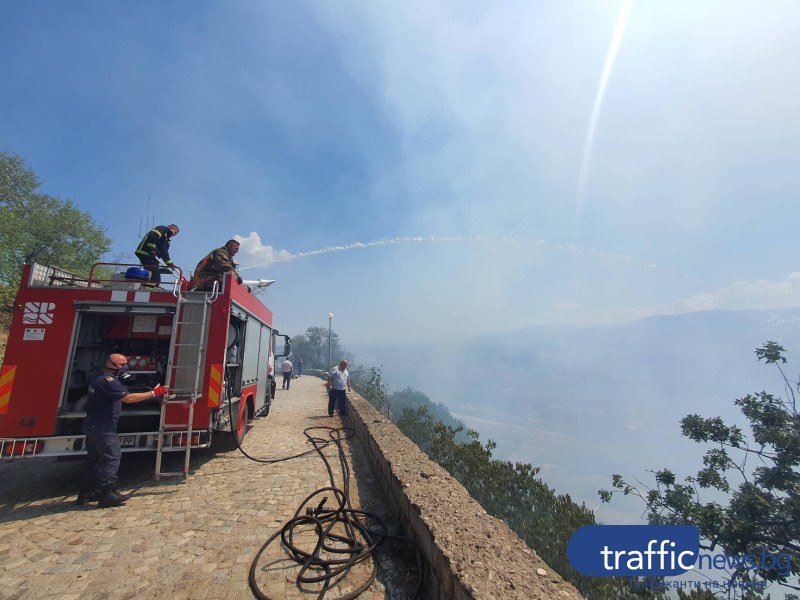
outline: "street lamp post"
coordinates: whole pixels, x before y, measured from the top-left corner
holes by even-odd
[[[328,368],[330,369],[332,365],[331,342],[332,325],[333,313],[329,311],[328,315],[329,321],[329,331],[328,340],[329,352]]]

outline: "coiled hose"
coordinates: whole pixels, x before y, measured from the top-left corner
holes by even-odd
[[[251,563],[248,579],[251,590],[258,600],[275,600],[262,591],[257,582],[258,563],[266,550],[280,537],[285,556],[300,566],[294,582],[305,593],[318,593],[317,598],[321,600],[331,588],[342,581],[353,566],[372,559],[372,569],[366,580],[356,589],[335,600],[353,600],[370,587],[377,573],[377,556],[374,551],[386,540],[398,540],[412,545],[415,551],[418,576],[414,599],[420,598],[423,584],[423,563],[421,550],[416,541],[408,537],[388,534],[385,523],[375,514],[353,508],[350,499],[350,470],[342,442],[355,436],[354,429],[317,426],[306,428],[303,433],[313,448],[305,452],[286,457],[268,459],[253,457],[245,451],[236,435],[232,436],[239,451],[248,459],[265,465],[298,458],[316,452],[324,462],[331,485],[315,490],[303,500],[291,519],[264,542]],[[342,477],[342,488],[337,487],[330,463],[323,451],[330,444],[336,445]],[[306,538],[312,530],[317,539],[305,550],[295,538]],[[336,508],[325,508],[330,495],[335,498]],[[232,404],[229,399],[228,407],[232,426],[234,422]],[[320,586],[320,590],[311,590],[308,586]],[[367,526],[370,521],[375,523],[375,527]]]

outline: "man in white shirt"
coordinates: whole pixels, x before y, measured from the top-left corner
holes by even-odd
[[[289,388],[293,372],[293,365],[288,357],[283,361],[282,372],[283,378],[282,389],[288,390]]]
[[[351,391],[351,387],[347,367],[349,363],[346,359],[342,359],[338,366],[331,369],[327,376],[327,386],[329,394],[328,411],[328,416],[333,416],[334,408],[338,401],[338,411],[340,416],[347,416],[347,411],[346,404],[347,400],[346,391]]]

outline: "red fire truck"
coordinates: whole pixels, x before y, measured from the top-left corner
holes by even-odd
[[[289,339],[272,328],[272,313],[252,291],[272,282],[267,280],[240,283],[229,273],[210,291],[189,291],[181,274],[166,277],[159,289],[143,287],[140,266],[99,263],[93,266],[89,276],[82,278],[55,267],[36,264],[25,264],[0,378],[0,460],[38,456],[66,456],[86,453],[82,428],[89,383],[101,372],[106,356],[113,351],[127,355],[131,377],[125,384],[133,392],[147,390],[162,382],[171,389],[167,400],[124,405],[118,424],[122,451],[151,451],[156,453],[156,475],[188,475],[190,449],[209,447],[214,431],[230,432],[239,440],[246,434],[248,421],[268,413],[276,390],[274,364],[276,346],[281,342],[281,355],[289,354]],[[162,472],[162,452],[184,451],[184,471]]]

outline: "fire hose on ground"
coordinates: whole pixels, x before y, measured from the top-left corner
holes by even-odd
[[[284,556],[299,567],[294,583],[303,593],[317,593],[320,600],[349,574],[350,569],[371,559],[372,569],[365,581],[356,589],[335,600],[353,600],[369,588],[376,576],[378,567],[376,549],[388,539],[410,544],[415,552],[418,577],[414,598],[421,598],[423,579],[423,563],[421,551],[416,541],[404,536],[389,534],[384,522],[375,514],[353,508],[350,499],[350,470],[342,442],[355,436],[354,429],[316,426],[307,428],[303,432],[313,449],[292,456],[268,459],[253,457],[242,448],[240,439],[233,430],[233,404],[229,399],[228,406],[232,429],[232,436],[238,449],[247,459],[263,464],[270,464],[299,458],[316,452],[325,464],[330,484],[314,491],[303,500],[291,519],[267,539],[255,555],[250,567],[248,581],[254,596],[260,600],[279,600],[269,596],[258,586],[258,563],[271,544],[281,540]],[[331,465],[323,450],[331,444],[336,445],[342,477],[342,487],[337,487]],[[312,540],[301,547],[300,539],[305,541],[310,535]]]

